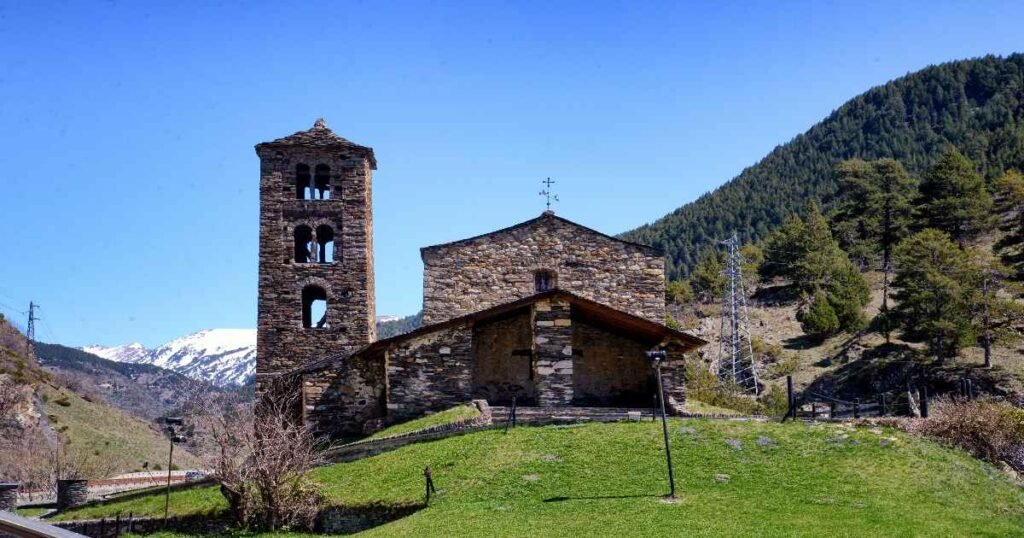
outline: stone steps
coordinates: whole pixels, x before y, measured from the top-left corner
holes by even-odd
[[[524,406],[516,408],[516,418],[517,424],[526,424],[535,425],[586,422],[606,422],[648,420],[652,420],[652,408],[581,407],[542,407]],[[511,407],[503,406],[492,406],[491,411],[495,426],[502,424],[507,420]]]

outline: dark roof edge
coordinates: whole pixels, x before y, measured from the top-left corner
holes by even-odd
[[[614,241],[643,249],[655,255],[661,256],[665,256],[665,251],[657,247],[640,243],[630,241],[615,237],[556,215],[552,212],[546,211],[539,216],[505,228],[454,241],[421,247],[421,259],[424,252],[428,251],[471,242],[482,238],[507,232],[525,227],[538,221],[545,218],[551,218],[582,229],[600,236]]]
[[[618,314],[631,318],[637,322],[655,326],[667,334],[691,344],[691,350],[709,343],[703,339],[615,308],[557,288],[548,291],[535,294],[483,310],[420,327],[412,331],[367,344],[348,352],[330,356],[307,365],[290,370],[281,375],[289,375],[314,371],[338,359],[342,359],[366,352],[372,349],[383,347],[411,338],[478,319],[490,317],[517,310],[541,299],[556,296],[568,298],[570,302],[600,310],[613,311]]]

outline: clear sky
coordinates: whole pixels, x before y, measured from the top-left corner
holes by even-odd
[[[1024,50],[1024,2],[491,2],[55,2],[0,0],[0,311],[22,325],[29,300],[42,304],[39,338],[71,345],[141,342],[151,347],[204,327],[255,327],[259,164],[252,145],[309,128],[321,115],[340,136],[374,148],[380,166],[373,183],[378,314],[412,314],[421,307],[422,271],[418,247],[488,232],[536,216],[543,210],[539,181],[550,175],[561,198],[556,213],[613,235],[649,222],[724,182],[852,97],[890,79],[941,61]]]

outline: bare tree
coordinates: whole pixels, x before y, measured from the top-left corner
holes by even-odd
[[[321,497],[318,485],[307,476],[308,471],[322,462],[320,454],[321,444],[295,414],[298,391],[266,390],[254,403],[240,402],[220,394],[194,398],[190,419],[195,424],[196,450],[206,461],[227,500],[234,519],[241,526],[274,531],[283,527],[312,527],[319,510]]]

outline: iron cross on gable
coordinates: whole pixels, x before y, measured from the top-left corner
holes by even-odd
[[[544,180],[540,181],[546,187],[541,191],[539,193],[540,196],[544,196],[546,199],[546,210],[550,211],[552,201],[559,201],[558,195],[551,192],[551,186],[556,182],[549,177]]]

